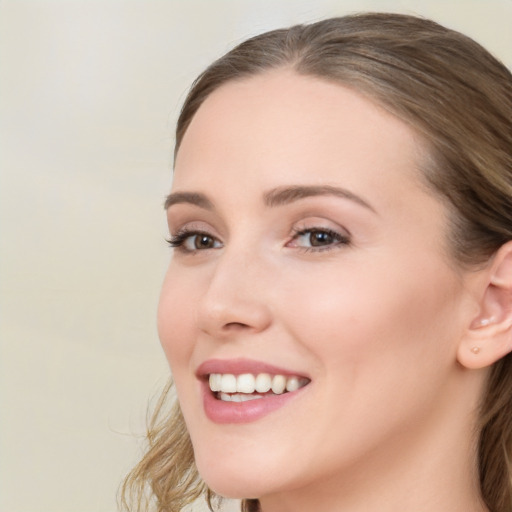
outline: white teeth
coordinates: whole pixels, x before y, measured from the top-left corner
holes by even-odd
[[[221,392],[219,395],[220,399],[223,401],[239,402],[243,402],[262,398],[264,397],[262,395],[254,394],[244,394],[240,393],[232,394],[228,394]]]
[[[265,373],[261,373],[263,374],[258,374],[255,380],[255,387],[256,391],[260,393],[264,393],[268,392],[271,388],[272,382],[272,378],[269,374]]]
[[[287,379],[286,386],[286,391],[290,392],[295,391],[300,388],[299,379],[296,377],[291,377]]]
[[[237,377],[237,386],[236,391],[242,393],[253,393],[255,390],[255,377],[251,374],[242,374]]]
[[[286,387],[286,379],[284,376],[280,375],[275,375],[272,380],[272,392],[276,394],[281,394],[285,391]]]
[[[220,374],[210,374],[209,379],[209,384],[210,388],[213,392],[217,392],[221,390],[221,383],[222,375]]]
[[[221,378],[221,387],[220,391],[224,392],[225,393],[235,393],[237,390],[237,380],[235,376],[231,374],[223,374]]]
[[[244,401],[248,399],[262,398],[262,394],[267,393],[270,391],[274,394],[280,394],[295,391],[306,385],[309,381],[309,379],[293,376],[288,378],[282,375],[276,375],[272,376],[266,373],[262,373],[257,375],[249,374],[243,374],[236,376],[233,374],[209,374],[209,386],[212,392],[220,392],[221,400],[232,401]]]

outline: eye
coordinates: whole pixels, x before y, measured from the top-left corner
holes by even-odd
[[[308,250],[327,250],[340,245],[348,245],[350,241],[348,236],[326,228],[311,228],[307,229],[296,231],[292,241],[288,246],[302,248]]]
[[[221,242],[211,235],[204,232],[183,230],[174,235],[172,235],[168,242],[171,247],[179,249],[184,252],[188,252],[190,253],[202,250],[211,249],[222,247]]]

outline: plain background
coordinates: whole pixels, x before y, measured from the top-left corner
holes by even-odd
[[[512,63],[512,0],[408,1],[279,0],[85,1],[0,1],[0,392],[0,510],[7,512],[114,512],[117,486],[140,454],[147,402],[167,381],[168,369],[158,343],[155,318],[159,289],[169,255],[162,202],[170,187],[174,121],[190,82],[209,62],[245,38],[268,29],[363,10],[386,10],[425,15],[475,37],[510,67]]]

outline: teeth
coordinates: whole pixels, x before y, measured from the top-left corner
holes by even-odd
[[[262,398],[264,397],[262,395],[254,394],[245,394],[239,393],[233,394],[229,394],[221,392],[219,395],[220,399],[223,401],[239,402],[243,402]]]
[[[263,373],[256,376],[255,385],[256,390],[260,393],[264,393],[268,392],[271,388],[272,382],[272,378],[269,374],[265,373]]]
[[[297,376],[287,377],[280,375],[276,375],[272,376],[266,373],[262,373],[257,375],[249,374],[243,374],[236,376],[233,374],[210,374],[209,379],[209,386],[212,392],[220,392],[220,399],[227,401],[244,401],[257,398],[262,398],[261,393],[266,393],[270,391],[275,394],[280,394],[295,391],[304,386],[310,381],[308,379],[296,377]]]
[[[286,386],[286,391],[290,392],[298,390],[300,386],[299,379],[296,377],[291,377],[287,379]]]
[[[213,392],[217,392],[221,390],[221,385],[222,375],[220,374],[210,374],[209,378],[209,382],[210,388]]]
[[[243,374],[238,376],[236,380],[237,384],[236,387],[236,391],[242,393],[253,393],[255,390],[255,377],[251,374]]]
[[[230,374],[223,374],[221,377],[221,387],[220,391],[224,392],[225,393],[235,393],[237,390],[237,379],[234,375]]]
[[[281,394],[285,391],[286,387],[286,379],[284,376],[280,375],[275,375],[272,380],[272,392],[276,394]]]

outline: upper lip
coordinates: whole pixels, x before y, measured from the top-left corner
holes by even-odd
[[[203,378],[211,374],[231,374],[238,375],[248,373],[256,375],[262,373],[266,373],[276,375],[304,377],[309,377],[302,373],[280,367],[262,361],[240,358],[235,359],[210,359],[199,365],[196,371],[197,378]]]

